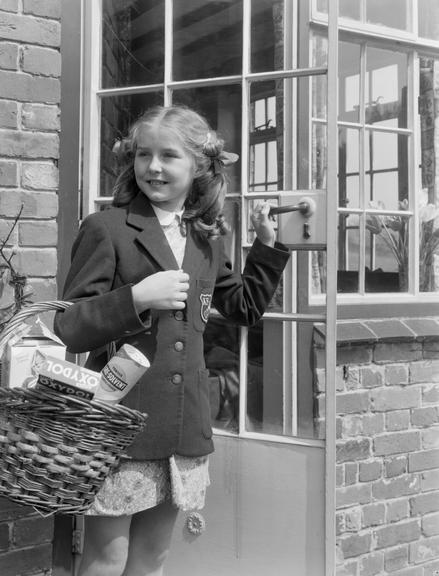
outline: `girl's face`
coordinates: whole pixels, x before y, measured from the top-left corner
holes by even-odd
[[[183,209],[185,200],[191,188],[195,173],[195,162],[193,156],[185,150],[174,132],[157,124],[153,125],[142,124],[138,130],[136,140],[137,145],[134,162],[134,171],[137,184],[142,192],[147,196],[151,203],[165,210],[176,211]]]

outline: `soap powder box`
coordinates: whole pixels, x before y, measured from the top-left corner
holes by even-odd
[[[40,357],[36,363],[36,370],[38,374],[36,389],[40,388],[49,389],[57,393],[74,396],[80,398],[90,400],[94,397],[95,392],[99,386],[100,378],[100,373],[85,368],[61,359],[40,353]]]

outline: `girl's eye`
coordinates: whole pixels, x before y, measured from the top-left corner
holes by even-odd
[[[148,156],[150,154],[147,151],[143,150],[139,150],[136,152],[136,156],[140,158],[144,158]]]

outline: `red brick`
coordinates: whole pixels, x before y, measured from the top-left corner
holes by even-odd
[[[420,482],[417,475],[406,475],[393,478],[379,480],[373,483],[372,488],[372,494],[374,499],[381,500],[396,498],[413,494],[419,493]]]
[[[381,476],[382,470],[382,464],[381,460],[373,460],[375,461],[364,462],[360,462],[359,469],[359,482],[366,482],[376,480]]]
[[[24,102],[29,102],[31,101],[50,104],[60,103],[60,83],[59,79],[32,75],[23,73],[19,74],[9,71],[4,71],[0,70],[0,98],[13,99]]]
[[[399,362],[405,361],[407,362],[419,360],[422,358],[422,344],[417,342],[412,342],[406,343],[402,342],[394,343],[387,343],[384,342],[376,344],[374,351],[373,360],[378,364],[382,363]]]
[[[53,517],[44,518],[40,517],[23,518],[14,523],[13,535],[16,548],[22,548],[28,546],[33,546],[47,542],[51,542],[53,538],[53,532],[54,522]]]
[[[35,515],[35,511],[31,507],[27,506],[23,506],[13,502],[5,498],[0,498],[0,522],[12,520],[17,518],[31,515]]]
[[[57,252],[55,248],[43,248],[39,249],[19,248],[15,256],[15,266],[18,271],[28,276],[49,277],[55,275],[57,270]]]
[[[23,104],[22,111],[22,123],[23,127],[28,129],[45,131],[50,130],[55,131],[59,131],[60,127],[60,107],[57,105],[31,104]]]
[[[369,405],[369,393],[366,391],[355,391],[353,392],[341,393],[337,394],[336,403],[337,414],[359,413],[368,411]]]
[[[376,540],[376,549],[380,549],[398,545],[414,541],[419,539],[421,532],[419,522],[416,520],[410,520],[410,521],[377,528],[374,531],[374,537]]]
[[[384,565],[384,554],[381,552],[375,552],[362,557],[360,561],[360,574],[363,576],[374,576],[382,573]]]
[[[408,561],[408,547],[407,545],[401,546],[387,550],[384,553],[385,560],[384,563],[385,570],[388,572],[393,572],[407,567]]]
[[[404,364],[396,364],[392,365],[385,365],[385,384],[390,386],[397,385],[404,385],[408,383],[409,377],[409,373],[408,366]]]
[[[411,514],[413,516],[424,515],[430,513],[439,511],[439,496],[437,492],[430,492],[432,493],[419,494],[410,498]]]
[[[52,565],[52,545],[47,544],[26,549],[11,551],[0,556],[0,572],[1,576],[14,576],[34,573],[38,571],[43,571],[51,569]]]
[[[370,394],[371,409],[376,412],[407,409],[419,407],[421,404],[421,388],[416,386],[412,387],[404,387],[395,386],[391,387],[387,387],[382,389],[372,390]]]
[[[39,16],[56,19],[60,19],[61,15],[61,2],[58,0],[23,0],[23,12]]]
[[[362,367],[360,374],[360,378],[361,386],[365,388],[372,388],[381,387],[384,382],[383,371],[381,367],[373,367],[375,368],[367,367]]]
[[[48,219],[56,217],[58,212],[58,198],[55,193],[35,192],[26,192],[20,193],[15,190],[0,190],[0,217],[15,218],[23,204],[22,218]]]
[[[28,132],[5,130],[0,130],[0,155],[10,157],[41,158],[58,158],[59,154],[59,139],[57,134],[53,134],[40,132]]]
[[[371,491],[372,489],[370,483],[364,484],[345,487],[337,488],[336,494],[337,510],[342,508],[360,504],[366,504],[370,503],[371,499]]]
[[[13,12],[17,13],[18,11],[18,0],[2,0],[1,5],[0,7],[2,11],[9,12]]]
[[[337,443],[337,463],[349,461],[366,460],[370,455],[370,439],[363,438],[359,440],[349,440],[345,442],[341,442]]]
[[[0,37],[6,40],[13,40],[26,43],[47,46],[52,46],[59,47],[61,34],[60,23],[55,21],[29,16],[18,15],[14,14],[0,13]]]
[[[408,519],[410,516],[409,504],[406,498],[402,499],[393,500],[387,503],[386,510],[386,523],[390,523],[397,522]]]
[[[6,549],[7,551],[10,546],[10,535],[9,524],[5,523],[1,523],[0,526],[0,551],[5,551]]]
[[[370,528],[368,527],[383,525],[385,521],[385,505],[382,503],[374,503],[363,506],[363,528]]]
[[[401,455],[403,456],[398,456],[387,458],[384,463],[385,467],[385,474],[387,478],[398,476],[407,472],[407,455]]]
[[[410,382],[415,383],[430,383],[439,382],[439,360],[425,360],[421,362],[414,362],[410,364]]]
[[[21,162],[21,184],[23,188],[35,190],[56,190],[59,184],[58,169],[53,163],[31,162]]]
[[[434,513],[426,515],[422,518],[422,531],[423,535],[427,537],[439,535],[439,513]]]
[[[409,471],[411,472],[420,471],[439,468],[439,450],[427,450],[409,454]]]
[[[19,244],[22,246],[35,246],[39,247],[48,246],[57,246],[57,226],[56,222],[42,221],[36,221],[34,222],[19,222]]]
[[[17,70],[18,68],[18,44],[7,42],[0,42],[0,69]]]
[[[425,562],[429,560],[436,560],[439,556],[439,536],[428,538],[424,538],[417,542],[410,544],[410,550],[409,557],[411,562],[416,564]]]
[[[340,538],[339,542],[343,553],[343,558],[350,558],[358,556],[361,554],[364,554],[370,551],[371,547],[371,533],[365,533],[363,534],[358,534],[352,535],[345,537]]]
[[[43,279],[39,278],[29,278],[29,283],[33,290],[31,299],[36,302],[52,300],[57,300],[57,287],[56,280],[48,278]]]
[[[415,430],[413,431],[401,432],[397,432],[386,434],[379,436],[374,439],[374,451],[375,455],[381,455],[385,456],[395,454],[415,451],[420,449],[420,435],[419,431]]]
[[[17,118],[18,106],[16,102],[8,100],[0,100],[0,126],[3,128],[17,128]]]
[[[31,74],[56,77],[60,78],[61,70],[61,56],[59,51],[51,48],[47,48],[31,46],[25,46],[22,55],[22,70]]]
[[[426,407],[416,408],[411,411],[411,422],[412,426],[429,427],[439,422],[439,411],[437,407],[433,406]]]
[[[18,174],[18,167],[16,162],[4,161],[0,160],[0,186],[17,186]]]

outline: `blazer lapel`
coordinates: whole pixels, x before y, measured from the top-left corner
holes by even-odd
[[[136,239],[144,248],[164,270],[179,268],[178,264],[170,247],[161,226],[149,201],[142,193],[138,193],[130,205],[127,217],[127,223],[140,231]]]

